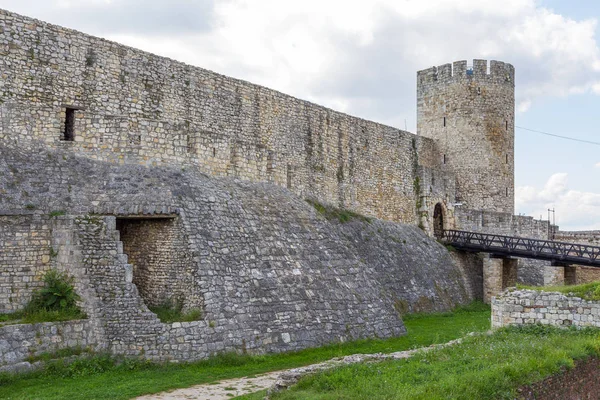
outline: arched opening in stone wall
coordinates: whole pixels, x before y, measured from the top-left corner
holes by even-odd
[[[199,293],[194,271],[192,255],[180,219],[173,217],[150,218],[128,217],[118,217],[116,223],[123,246],[123,252],[128,256],[128,263],[133,266],[133,283],[137,286],[139,294],[148,307],[158,307],[168,304],[179,307],[184,310],[201,307],[202,303]]]
[[[440,238],[443,236],[444,226],[444,218],[443,207],[441,203],[437,203],[434,208],[433,221],[433,229],[435,238]]]

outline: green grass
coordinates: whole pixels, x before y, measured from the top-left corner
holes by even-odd
[[[77,308],[63,308],[65,309],[53,310],[47,310],[43,309],[23,311],[5,314],[0,314],[0,323],[10,323],[27,324],[47,322],[56,322],[88,318],[87,315]]]
[[[538,381],[558,372],[564,367],[574,367],[575,360],[600,355],[600,331],[596,329],[576,330],[563,330],[556,328],[532,325],[499,330],[492,335],[478,335],[467,338],[460,344],[429,352],[422,352],[409,359],[376,363],[351,365],[304,378],[295,386],[272,397],[275,400],[305,399],[310,400],[350,399],[412,399],[416,400],[455,399],[515,399],[520,386]],[[258,397],[247,396],[247,400]]]
[[[27,361],[31,363],[39,361],[49,362],[49,361],[67,357],[79,356],[85,353],[91,353],[92,351],[88,348],[84,348],[80,346],[75,346],[77,347],[59,349],[55,352],[50,353],[48,352],[42,353],[38,355],[32,355],[27,358]]]
[[[72,320],[86,318],[86,316],[79,308],[77,304],[79,297],[75,291],[73,285],[73,278],[64,273],[59,272],[55,270],[48,270],[43,278],[44,286],[34,291],[31,299],[22,311],[8,314],[0,314],[0,323],[13,323],[27,324],[45,322],[54,322]]]
[[[531,286],[517,285],[517,289],[525,289],[541,291],[554,292],[559,292],[565,294],[571,294],[578,297],[588,300],[596,301],[600,301],[600,282],[594,282],[586,284],[565,286]]]
[[[365,216],[346,209],[341,209],[333,207],[328,205],[324,205],[314,200],[309,199],[305,200],[311,205],[322,215],[329,220],[336,220],[341,223],[345,223],[357,219],[366,222],[370,223],[372,219]]]
[[[16,312],[12,313],[8,313],[0,314],[0,323],[18,321],[22,319],[24,315],[23,312]]]
[[[149,310],[156,314],[162,323],[184,322],[188,322],[200,320],[202,316],[201,310],[197,308],[193,308],[185,312],[183,310],[183,301],[176,301],[168,300],[157,306],[149,307]]]
[[[61,361],[50,362],[47,369],[20,376],[0,375],[0,398],[13,399],[126,399],[137,396],[166,390],[278,370],[303,366],[324,361],[336,357],[359,353],[393,352],[445,342],[464,336],[467,332],[488,330],[490,325],[490,309],[479,305],[473,311],[461,310],[453,314],[420,315],[405,318],[408,335],[384,340],[366,340],[332,345],[290,353],[259,356],[224,354],[204,361],[187,364],[153,364],[139,361],[119,360],[106,356],[100,356],[78,360],[75,364],[66,365]]]

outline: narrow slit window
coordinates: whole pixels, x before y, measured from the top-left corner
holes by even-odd
[[[506,197],[508,197],[508,188],[506,188]]]
[[[216,148],[212,148],[212,156],[215,157],[216,155]]]
[[[506,164],[510,163],[509,162],[509,159],[508,154],[505,155],[506,159]]]
[[[292,185],[293,175],[292,167],[289,163],[287,166],[287,185],[286,185],[288,189],[292,189]]]
[[[507,132],[508,130],[508,120],[505,121],[506,127]]]
[[[266,170],[269,175],[273,174],[275,167],[274,151],[268,151],[267,156],[267,166]]]
[[[446,117],[443,117],[443,126],[446,127]]]
[[[76,109],[72,108],[66,108],[65,119],[63,138],[64,141],[75,141],[75,115]]]
[[[443,154],[443,164],[446,164],[446,154]]]

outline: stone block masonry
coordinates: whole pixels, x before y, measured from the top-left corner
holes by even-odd
[[[120,234],[120,240],[123,244],[123,252],[128,256],[128,261],[132,266],[133,281],[136,285],[147,306],[158,306],[167,302],[174,304],[181,303],[184,310],[202,307],[201,300],[198,296],[193,276],[195,270],[188,241],[184,234],[185,230],[181,225],[181,220],[176,218],[136,218],[119,218],[116,222],[116,227]]]
[[[528,290],[510,290],[492,299],[492,327],[496,328],[511,325],[534,324],[540,324],[564,327],[570,326],[585,327],[600,327],[600,302],[584,300],[580,298],[568,296],[557,292],[548,292]]]
[[[42,286],[41,277],[51,266],[51,262],[54,255],[51,245],[51,220],[47,216],[35,215],[32,210],[24,215],[0,215],[0,313],[7,313],[20,310],[29,302],[32,291]]]
[[[514,213],[514,69],[512,65],[497,61],[491,61],[488,72],[488,64],[486,60],[474,60],[472,69],[467,68],[467,61],[460,61],[417,72],[417,133],[434,139],[441,154],[440,165],[456,173],[456,191],[457,201],[462,202],[466,208]]]
[[[209,178],[191,167],[183,171],[178,167],[158,166],[151,168],[135,164],[116,165],[75,155],[68,150],[40,149],[34,152],[0,146],[0,187],[8,187],[19,181],[35,209],[31,218],[48,219],[51,231],[48,235],[57,253],[53,265],[74,275],[91,328],[108,350],[116,354],[139,355],[156,360],[190,360],[203,358],[222,350],[257,352],[294,350],[338,341],[377,336],[388,337],[405,333],[400,314],[410,311],[444,310],[479,297],[478,288],[472,281],[482,270],[466,270],[440,245],[415,226],[383,221],[356,221],[346,224],[327,221],[313,207],[284,188],[265,183],[255,183],[227,178]],[[186,298],[196,296],[202,307],[203,320],[187,323],[163,324],[148,310],[144,297],[160,297],[165,293],[163,284],[184,293]],[[147,277],[153,284],[137,287],[135,265],[144,255],[159,263],[146,270]],[[169,258],[169,272],[159,267],[165,262],[157,248],[180,254]],[[10,209],[19,205],[13,198],[0,197],[0,209]],[[62,207],[71,211],[66,216],[50,217],[47,212]],[[172,269],[191,279],[178,280],[169,275]],[[18,165],[26,165],[10,174],[5,172]],[[0,232],[11,231],[9,224],[0,226]],[[130,226],[120,232],[117,228],[124,222]],[[166,237],[175,238],[166,245],[161,241]]]
[[[0,92],[0,142],[30,150],[33,143],[42,143],[52,148],[64,148],[87,157],[122,164],[198,166],[202,172],[215,176],[231,176],[254,181],[269,182],[286,187],[303,198],[310,197],[379,218],[417,224],[415,181],[418,150],[423,160],[438,159],[430,154],[434,149],[432,141],[403,131],[334,111],[269,89],[50,24],[0,10],[0,69],[2,73]]]
[[[13,325],[0,327],[0,372],[26,369],[30,367],[30,360],[45,353],[51,354],[64,349],[82,349],[95,350],[99,340],[94,334],[87,320],[61,322]]]
[[[461,224],[452,212],[458,190],[467,206],[512,213],[512,147],[513,69],[509,64],[493,62],[488,75],[483,61],[477,61],[473,79],[438,69],[435,84],[427,72],[419,73],[419,107],[434,107],[419,115],[430,129],[431,139],[354,117],[258,86],[0,9],[0,220],[1,262],[7,273],[0,280],[0,307],[8,312],[22,308],[45,270],[51,267],[73,274],[90,330],[102,348],[117,354],[140,355],[153,360],[197,360],[221,351],[270,352],[293,350],[334,342],[371,337],[389,337],[406,333],[400,315],[412,311],[442,311],[482,296],[483,273],[479,257],[451,254],[421,231]],[[203,320],[165,325],[147,308],[172,297],[184,298],[186,308],[201,308]],[[308,198],[382,219],[341,225],[327,220],[303,200]],[[447,122],[465,135],[457,137],[448,164],[441,157],[447,143],[434,123],[445,97],[454,115]],[[471,129],[465,118],[470,110],[484,121],[485,129]],[[473,100],[475,111],[457,97],[462,94]],[[491,176],[490,182],[477,181],[484,174]],[[464,140],[473,135],[475,148]],[[58,209],[66,214],[52,218]],[[456,171],[466,175],[457,180]]]

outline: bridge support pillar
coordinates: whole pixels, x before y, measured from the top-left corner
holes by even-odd
[[[550,266],[545,268],[544,281],[544,285],[549,286],[574,285],[578,283],[577,271],[577,267],[569,265],[564,263],[556,262],[552,262]]]
[[[485,255],[483,262],[483,289],[484,302],[489,304],[491,302],[491,298],[499,294],[504,290],[509,287],[515,286],[517,282],[517,270],[518,260],[509,258],[501,258]]]
[[[566,269],[565,265],[553,262],[550,266],[546,266],[544,270],[544,286],[561,286],[565,284],[565,269]]]
[[[565,285],[575,285],[579,283],[577,275],[578,270],[577,267],[573,266],[565,266],[564,269],[564,281]]]

